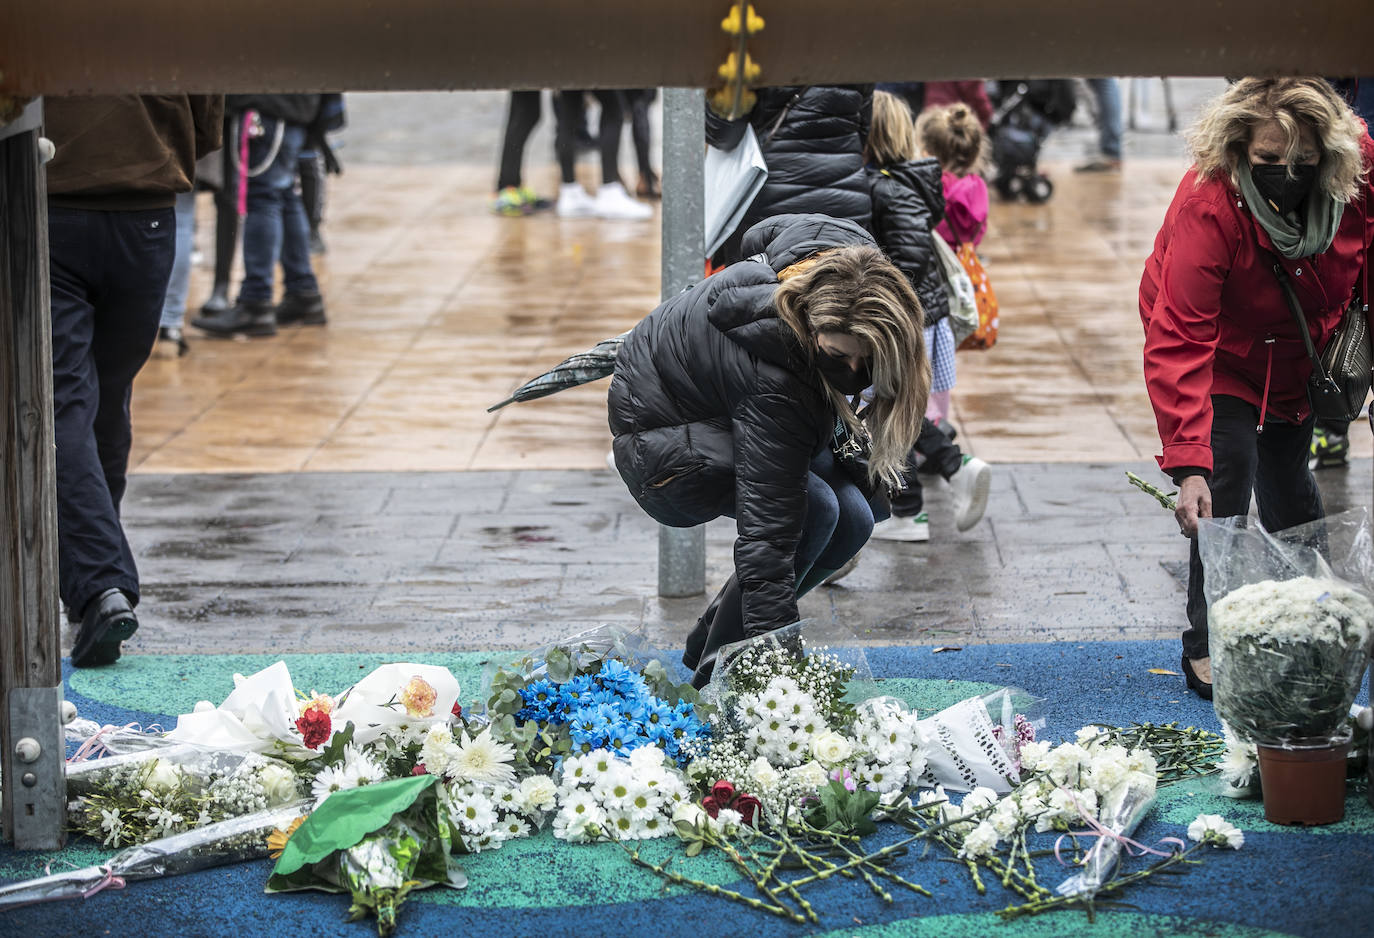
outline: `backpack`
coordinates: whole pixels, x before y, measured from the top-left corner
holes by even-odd
[[[999,312],[998,301],[989,281],[985,270],[975,251],[972,243],[961,243],[957,251],[957,257],[973,285],[978,315],[978,323],[973,332],[958,345],[959,350],[987,350],[996,343],[999,323]]]
[[[931,235],[944,277],[945,290],[948,300],[950,324],[956,346],[969,336],[975,333],[980,322],[976,292],[972,281],[955,252],[938,232],[932,231]]]

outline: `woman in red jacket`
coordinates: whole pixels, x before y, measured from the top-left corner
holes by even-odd
[[[1145,329],[1144,374],[1164,449],[1157,462],[1178,486],[1176,517],[1182,534],[1192,539],[1182,667],[1189,687],[1207,700],[1212,696],[1202,569],[1196,539],[1198,517],[1246,515],[1253,490],[1263,527],[1275,531],[1323,517],[1321,500],[1307,462],[1313,421],[1306,390],[1312,366],[1274,269],[1280,264],[1294,287],[1318,349],[1330,338],[1355,293],[1366,294],[1365,260],[1372,233],[1369,168],[1374,159],[1374,147],[1349,107],[1323,79],[1247,79],[1235,83],[1204,111],[1189,140],[1195,163],[1179,186],[1144,270],[1138,299]]]

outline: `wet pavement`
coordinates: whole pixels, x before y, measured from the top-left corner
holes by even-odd
[[[657,598],[657,530],[603,464],[608,445],[604,382],[488,415],[485,408],[527,377],[633,324],[656,304],[659,260],[658,223],[494,217],[487,210],[505,95],[351,95],[343,177],[331,180],[320,272],[329,307],[328,327],[288,329],[272,340],[225,342],[192,335],[190,356],[151,361],[136,384],[134,469],[123,513],[142,576],[141,628],[128,653],[364,651],[387,653],[533,646],[606,621],[644,629],[656,644],[678,645],[707,598]],[[1169,513],[1125,482],[1124,469],[1165,484],[1150,458],[1159,446],[1140,376],[1141,331],[1134,301],[1140,270],[1184,166],[1179,138],[1160,131],[1129,133],[1122,174],[1076,175],[1069,167],[1093,147],[1094,131],[1085,125],[1062,132],[1047,145],[1045,166],[1058,186],[1047,206],[995,204],[984,256],[1002,305],[1002,335],[993,351],[960,355],[954,414],[961,445],[996,465],[987,519],[966,535],[953,532],[946,486],[927,487],[934,539],[927,545],[871,543],[853,575],[802,600],[802,613],[865,642],[955,646],[972,643],[1164,638],[1181,629],[1183,594],[1175,575],[1187,552]],[[1329,508],[1369,503],[1372,441],[1359,423],[1352,467],[1318,475]],[[713,591],[731,567],[732,522],[708,525],[707,588]],[[556,188],[547,116],[528,149],[529,178],[542,193]],[[1184,118],[1220,80],[1175,81]],[[205,265],[193,274],[192,302],[209,293]],[[1162,124],[1157,80],[1149,120]],[[201,232],[212,231],[208,200],[202,200]],[[595,164],[583,161],[579,178],[594,183]]]

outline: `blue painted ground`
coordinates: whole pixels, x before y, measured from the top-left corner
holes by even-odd
[[[962,867],[931,857],[906,856],[896,868],[934,892],[933,898],[898,892],[888,907],[854,881],[831,883],[807,893],[823,919],[819,926],[795,926],[733,904],[670,887],[631,866],[614,846],[569,846],[544,835],[463,860],[471,881],[468,890],[419,892],[403,909],[399,934],[628,936],[817,935],[868,938],[945,938],[986,934],[1028,938],[1072,933],[1090,938],[1121,935],[1312,936],[1370,934],[1374,915],[1374,811],[1353,784],[1343,823],[1311,830],[1276,827],[1264,821],[1261,803],[1225,800],[1207,780],[1166,788],[1136,837],[1145,842],[1178,835],[1199,812],[1220,813],[1244,830],[1247,844],[1240,852],[1211,852],[1184,876],[1143,884],[1128,895],[1132,908],[1100,911],[1094,924],[1075,911],[1004,924],[993,914],[1013,899],[993,883],[979,896]],[[935,709],[982,691],[1011,684],[1049,700],[1047,736],[1065,738],[1086,722],[1170,721],[1217,729],[1210,706],[1183,692],[1182,678],[1149,674],[1147,668],[1177,669],[1176,642],[1122,642],[1073,645],[993,645],[935,654],[931,648],[870,648],[867,660],[884,689],[922,709]],[[82,935],[215,936],[367,936],[370,923],[345,923],[346,898],[315,893],[268,896],[262,892],[271,863],[260,861],[161,881],[142,882],[80,902],[46,904],[0,914],[0,934],[39,938]],[[111,669],[66,673],[67,693],[84,716],[103,722],[169,723],[201,699],[221,700],[232,687],[232,672],[250,673],[277,659],[265,656],[133,656]],[[320,655],[286,657],[294,679],[302,689],[339,690],[384,660],[381,656]],[[0,882],[40,875],[46,862],[55,870],[98,863],[110,854],[79,838],[53,856],[0,850]],[[486,656],[472,653],[415,658],[452,667],[464,686],[463,700],[475,698]],[[732,884],[734,874],[720,861],[675,859],[673,867],[700,879]],[[646,845],[650,860],[681,855],[671,841]],[[1038,863],[1042,881],[1058,881],[1061,875],[1051,858]]]

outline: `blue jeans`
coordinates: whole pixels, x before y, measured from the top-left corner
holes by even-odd
[[[1116,78],[1089,78],[1087,82],[1097,102],[1098,110],[1097,121],[1099,132],[1099,146],[1102,153],[1106,158],[1120,160],[1122,155],[1122,107],[1119,83]]]
[[[160,324],[161,328],[182,328],[188,295],[195,227],[195,191],[177,194],[175,208],[176,217],[175,230],[175,255],[163,305]]]
[[[794,572],[797,596],[803,595],[857,554],[870,537],[875,521],[888,517],[886,507],[868,501],[837,463],[832,453],[827,449],[812,461],[807,481],[808,505],[802,533],[795,555]]]
[[[120,587],[136,605],[140,588],[136,566],[119,518],[132,438],[129,408],[133,381],[153,349],[175,249],[174,212],[171,208],[142,211],[93,211],[49,206],[48,217],[59,576],[59,593],[67,608],[79,614],[89,600],[105,590]]]
[[[287,124],[282,128],[280,144],[270,166],[248,181],[247,210],[243,228],[243,250],[245,271],[238,302],[271,303],[275,268],[279,260],[283,270],[284,289],[287,294],[319,294],[319,286],[311,267],[309,251],[309,225],[303,206],[294,186],[298,157],[305,141],[306,131],[303,126]],[[262,117],[264,134],[249,141],[249,166],[256,168],[271,156],[280,122],[276,118]]]

